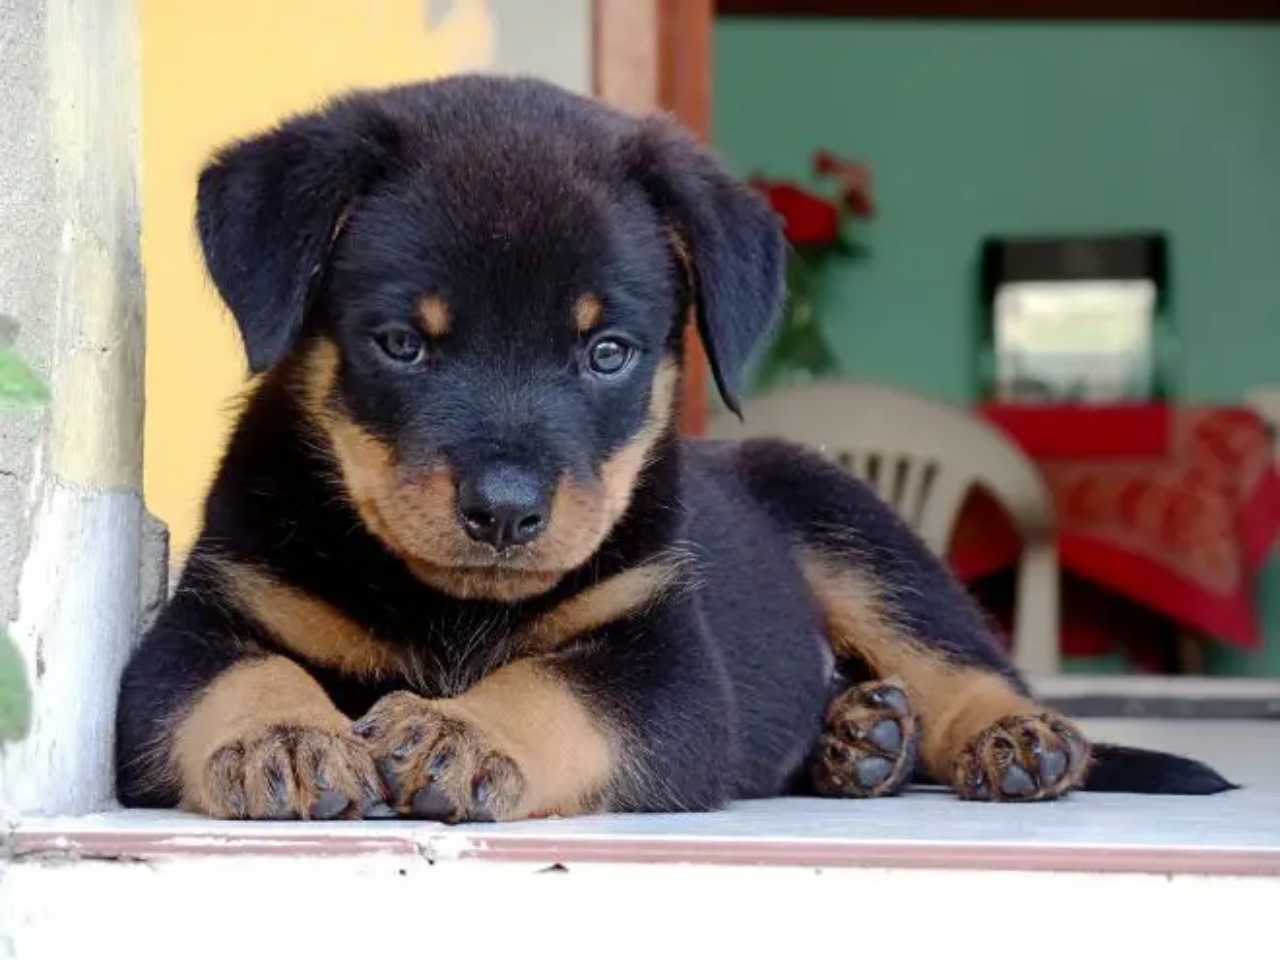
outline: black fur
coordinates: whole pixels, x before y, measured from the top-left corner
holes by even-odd
[[[727,178],[713,159],[694,145],[685,134],[660,121],[648,121],[639,138],[636,175],[648,189],[657,207],[696,254],[692,261],[699,333],[704,343],[715,382],[727,407],[740,416],[741,375],[755,347],[761,342],[777,312],[777,306],[783,294],[783,241],[772,211]]]
[[[388,172],[399,137],[394,123],[349,104],[340,104],[327,118],[301,117],[267,137],[235,144],[221,151],[200,173],[197,195],[197,228],[209,275],[239,324],[251,372],[260,373],[279,361],[299,334],[319,273],[346,205]]]
[[[834,670],[821,619],[793,554],[797,541],[833,545],[902,589],[892,594],[901,622],[954,661],[1018,680],[963,590],[908,530],[863,487],[812,454],[776,442],[726,446],[680,441],[669,428],[659,438],[625,513],[596,552],[543,595],[515,602],[456,599],[422,582],[363,522],[338,479],[333,452],[317,441],[299,385],[301,357],[318,342],[335,343],[341,358],[333,404],[391,452],[403,476],[447,464],[460,479],[485,471],[500,457],[545,486],[563,475],[589,480],[645,427],[658,364],[678,361],[690,296],[724,401],[736,410],[743,364],[777,315],[782,293],[784,242],[772,213],[682,132],[665,122],[637,121],[540,83],[468,77],[350,96],[220,152],[199,178],[198,229],[210,274],[237,319],[251,370],[266,374],[240,418],[207,501],[204,527],[174,597],[130,661],[121,688],[117,736],[119,795],[127,805],[173,806],[180,788],[168,752],[173,725],[217,676],[242,659],[281,652],[276,638],[227,603],[211,585],[215,561],[242,561],[335,608],[382,640],[412,650],[429,670],[374,683],[305,663],[344,713],[355,719],[391,689],[411,687],[428,697],[453,696],[511,657],[520,626],[591,585],[678,546],[692,554],[697,585],[575,642],[553,666],[626,739],[627,763],[610,786],[607,807],[620,810],[697,810],[803,787],[802,767],[819,733]],[[1095,776],[1100,789],[1209,793],[1228,785],[1205,767],[1162,755],[1109,751]],[[606,329],[636,349],[627,372],[611,380],[584,375],[586,341],[570,321],[576,298],[589,291],[603,300]],[[389,363],[376,338],[409,325],[423,293],[436,293],[449,305],[451,331],[417,366]],[[691,253],[691,285],[670,232]]]
[[[902,587],[892,593],[894,621],[956,663],[974,666],[1004,676],[1015,689],[1030,696],[1031,691],[993,639],[984,617],[957,579],[924,548],[897,514],[885,509],[877,496],[868,488],[851,480],[836,466],[772,441],[749,441],[735,451],[742,464],[740,473],[757,503],[787,529],[798,531],[804,541],[855,557],[883,583]],[[1095,743],[1092,753],[1094,761],[1083,787],[1087,791],[1193,795],[1215,794],[1235,787],[1200,761],[1140,748]],[[856,664],[844,664],[837,691],[868,677]],[[917,780],[930,782],[923,773]]]

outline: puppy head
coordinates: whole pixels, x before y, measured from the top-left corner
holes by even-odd
[[[537,81],[465,77],[351,96],[219,152],[199,177],[197,225],[209,273],[239,326],[251,370],[288,379],[306,419],[332,451],[336,477],[368,528],[424,578],[449,594],[515,600],[545,591],[592,556],[630,505],[635,486],[671,428],[685,318],[692,307],[724,400],[736,411],[739,378],[752,350],[778,313],[782,290],[782,233],[766,206],[672,124],[632,119]]]

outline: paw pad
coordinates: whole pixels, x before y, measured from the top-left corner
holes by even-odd
[[[1028,801],[1052,799],[1064,795],[1082,782],[1087,768],[1089,749],[1084,737],[1070,722],[1056,715],[1047,714],[1040,716],[1019,716],[1005,718],[985,730],[967,746],[955,763],[953,781],[957,794],[966,799],[996,801]]]
[[[912,710],[908,693],[898,681],[888,680],[862,684],[847,691],[833,703],[828,712],[826,728],[810,768],[810,777],[815,791],[821,796],[866,798],[892,795],[903,789],[914,771],[919,747],[919,725]]]

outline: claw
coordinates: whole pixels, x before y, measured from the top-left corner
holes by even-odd
[[[331,789],[323,789],[309,811],[312,819],[323,820],[333,819],[345,811],[350,805],[350,800],[346,795],[339,791]]]
[[[412,802],[412,807],[414,814],[425,819],[434,820],[448,820],[453,818],[456,813],[455,806],[446,793],[437,784],[431,784],[415,793]]]

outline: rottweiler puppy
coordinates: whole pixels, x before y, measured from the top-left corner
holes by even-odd
[[[736,412],[744,365],[781,310],[785,246],[775,215],[687,134],[666,119],[636,119],[537,81],[467,76],[346,96],[218,152],[199,175],[196,225],[209,275],[236,321],[254,378],[207,500],[203,529],[170,602],[128,663],[120,692],[117,737],[118,795],[127,806],[180,807],[222,818],[323,818],[402,815],[449,821],[497,820],[606,811],[698,811],[796,791],[846,797],[890,795],[917,777],[978,800],[1045,800],[1077,788],[1199,794],[1232,786],[1196,760],[1089,744],[1070,721],[1036,704],[958,581],[871,491],[817,454],[776,440],[723,445],[682,439],[675,428],[687,325],[696,324],[723,401]]]

